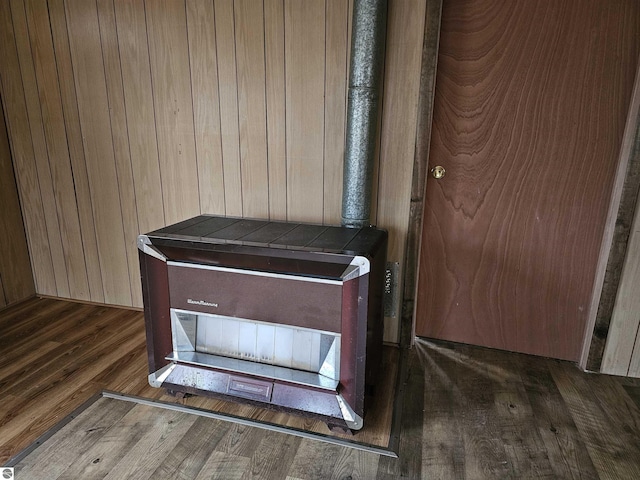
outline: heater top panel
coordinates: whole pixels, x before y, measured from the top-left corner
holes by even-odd
[[[350,255],[370,255],[386,242],[387,232],[373,227],[353,228],[302,223],[281,222],[208,215],[201,215],[147,234],[154,245],[162,244],[164,240],[176,240],[197,243],[221,244],[259,247],[273,249],[282,249]]]

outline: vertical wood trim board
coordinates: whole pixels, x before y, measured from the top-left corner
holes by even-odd
[[[415,333],[415,302],[417,295],[423,212],[426,193],[427,177],[429,173],[429,153],[434,102],[441,17],[443,0],[427,0],[425,21],[420,80],[420,87],[416,133],[416,144],[412,178],[410,210],[407,233],[404,282],[400,342],[403,345],[413,344]]]
[[[377,224],[385,227],[390,231],[388,258],[399,262],[400,266],[404,264],[406,234],[409,215],[410,198],[417,123],[417,109],[420,81],[421,58],[424,29],[426,2],[418,0],[408,0],[400,2],[390,2],[388,11],[384,90],[382,106],[382,124],[377,201]],[[397,343],[399,336],[399,322],[388,322],[385,326],[385,338]],[[400,318],[400,312],[396,312],[396,318]],[[403,292],[401,283],[398,292]]]
[[[603,237],[600,249],[592,299],[589,309],[584,341],[580,362],[581,367],[592,369],[592,364],[599,364],[599,369],[603,367],[604,348],[615,348],[615,341],[609,340],[607,331],[603,350],[602,339],[596,339],[594,329],[603,330],[600,317],[604,314],[614,312],[617,300],[611,305],[612,297],[617,298],[616,288],[620,288],[621,279],[614,285],[608,285],[619,271],[609,272],[615,260],[618,260],[617,265],[624,261],[625,252],[620,253],[621,247],[625,247],[628,252],[630,243],[625,244],[618,238],[625,231],[624,226],[617,225],[621,219],[629,216],[629,212],[623,210],[623,206],[636,205],[629,197],[638,196],[637,183],[630,174],[638,170],[640,151],[640,59],[637,65],[635,80],[620,150],[617,169],[615,176]],[[629,191],[625,191],[629,184],[636,185]],[[609,317],[609,329],[613,318]],[[604,308],[609,312],[600,312]],[[623,259],[616,258],[621,255]],[[612,310],[606,309],[607,305]]]
[[[0,75],[17,184],[38,293],[127,306],[141,306],[135,236],[200,213],[338,224],[340,217],[352,0],[168,0],[12,0],[0,3]],[[403,262],[410,196],[425,0],[390,0],[387,55],[375,191],[380,193],[373,207],[374,223],[391,231],[390,261]],[[395,341],[397,326],[394,319],[387,329],[387,341]]]
[[[625,261],[619,285],[602,362],[601,373],[636,377],[640,377],[640,296],[639,292],[640,280],[640,197],[638,197],[632,229],[629,239]]]

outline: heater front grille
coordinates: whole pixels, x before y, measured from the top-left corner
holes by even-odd
[[[293,326],[270,323],[218,315],[171,309],[171,318],[173,353],[167,359],[231,370],[238,370],[258,376],[274,376],[280,379],[324,388],[328,386],[335,389],[340,376],[340,334]]]

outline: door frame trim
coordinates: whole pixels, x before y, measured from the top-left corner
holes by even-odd
[[[426,5],[424,34],[422,52],[415,144],[410,204],[404,264],[404,279],[400,334],[400,347],[406,347],[413,345],[415,336],[415,303],[417,294],[423,218],[428,168],[438,57],[442,8],[443,0],[427,0]],[[421,134],[427,132],[426,136]]]
[[[619,218],[628,218],[633,219],[639,185],[629,174],[633,166],[640,163],[640,59],[639,59],[624,132],[621,144],[616,172],[599,255],[590,306],[587,315],[587,320],[583,337],[583,345],[578,365],[584,370],[600,371],[604,348],[608,335],[612,311],[615,307],[612,303],[616,296],[620,281],[621,268],[627,251],[628,234],[616,235],[616,224]]]

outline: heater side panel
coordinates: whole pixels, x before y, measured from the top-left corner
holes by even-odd
[[[155,372],[170,362],[164,359],[172,350],[171,329],[169,295],[169,287],[166,262],[140,251],[139,256],[143,296],[148,359],[150,373]]]
[[[363,416],[364,410],[365,380],[367,324],[367,303],[358,299],[366,297],[366,289],[368,285],[368,274],[345,282],[343,289],[342,329],[341,344],[341,356],[340,393],[344,399],[358,415]],[[365,297],[361,297],[364,289]]]

